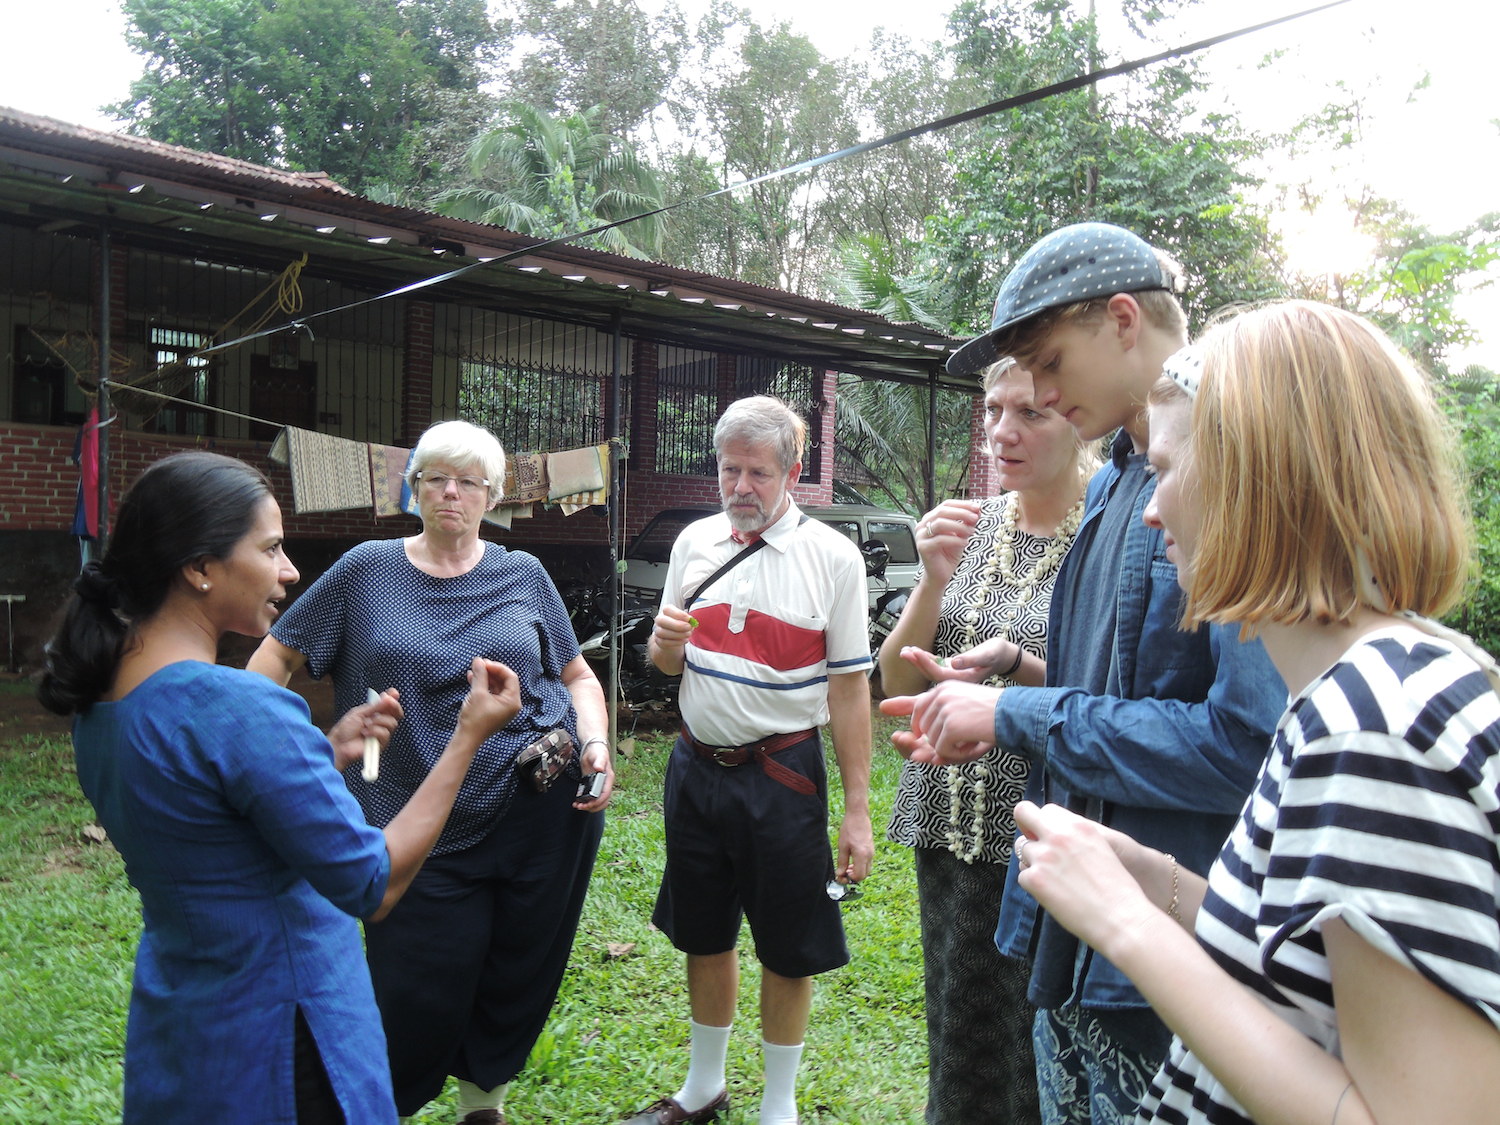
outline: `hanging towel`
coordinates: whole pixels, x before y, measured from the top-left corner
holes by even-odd
[[[406,477],[413,451],[398,447],[369,444],[369,465],[375,517],[386,517],[404,514],[419,515],[416,501],[407,484]]]
[[[547,459],[545,454],[534,452],[514,453],[508,457],[503,498],[506,505],[522,505],[548,499]]]
[[[565,514],[570,516],[588,506],[606,504],[608,499],[610,474],[609,447],[607,443],[592,447],[584,451],[594,456],[597,479],[601,482],[599,486],[591,490],[558,497],[553,501],[561,507]]]
[[[72,531],[78,538],[95,539],[98,531],[99,437],[98,411],[96,405],[90,411],[76,438],[72,459],[80,467],[80,477]]]
[[[548,499],[556,501],[572,497],[580,493],[592,493],[604,487],[605,475],[601,467],[600,449],[608,448],[595,446],[547,454]]]
[[[371,486],[369,454],[367,444],[286,426],[273,444],[270,454],[272,460],[290,466],[293,492],[293,509],[296,514],[370,507],[374,504]]]

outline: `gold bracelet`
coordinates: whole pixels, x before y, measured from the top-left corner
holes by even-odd
[[[1165,857],[1172,866],[1171,896],[1166,911],[1169,917],[1180,924],[1183,922],[1179,907],[1179,867],[1174,855],[1170,853],[1164,853]]]

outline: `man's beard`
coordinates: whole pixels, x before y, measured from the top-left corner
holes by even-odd
[[[734,529],[742,533],[749,533],[761,530],[771,522],[771,516],[755,496],[737,500],[734,496],[722,498],[722,506]]]

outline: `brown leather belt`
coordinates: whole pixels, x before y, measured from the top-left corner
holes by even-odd
[[[742,765],[753,759],[758,760],[767,776],[800,793],[811,795],[817,791],[811,779],[773,760],[771,756],[790,747],[816,737],[817,733],[815,728],[794,732],[773,735],[754,743],[732,747],[713,746],[697,740],[684,724],[680,734],[699,756],[713,761],[722,766],[731,767]]]

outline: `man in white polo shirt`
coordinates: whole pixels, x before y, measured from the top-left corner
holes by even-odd
[[[849,956],[835,895],[869,874],[874,848],[868,802],[871,730],[868,680],[867,589],[863,559],[846,537],[800,512],[789,495],[801,472],[806,423],[784,403],[766,395],[731,403],[714,429],[723,512],[689,525],[675,543],[649,651],[664,673],[683,676],[679,702],[684,724],[669,764],[665,784],[666,864],[653,921],[686,955],[692,1026],[690,1069],[682,1089],[631,1118],[628,1125],[672,1125],[711,1122],[729,1108],[724,1065],[738,989],[737,942],[742,916],[749,920],[762,973],[760,1013],[766,1076],[759,1125],[788,1125],[797,1121],[795,1081],[811,1004],[813,975],[847,964]],[[829,850],[825,768],[817,727],[829,723],[845,798],[836,866]]]

